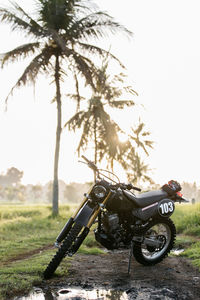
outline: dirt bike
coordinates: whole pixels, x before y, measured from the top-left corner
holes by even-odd
[[[44,272],[44,278],[47,279],[51,277],[65,256],[71,256],[76,253],[79,248],[88,234],[92,225],[97,222],[97,227],[94,232],[96,240],[103,246],[109,250],[120,249],[130,249],[128,272],[130,271],[131,256],[133,255],[138,262],[144,265],[154,265],[162,261],[169,253],[173,247],[176,235],[176,229],[174,224],[170,217],[173,213],[175,209],[175,202],[187,202],[180,193],[181,187],[179,183],[173,180],[164,185],[159,190],[142,193],[135,195],[131,190],[141,191],[142,190],[130,184],[121,183],[116,175],[106,170],[98,169],[95,164],[84,156],[82,156],[86,163],[95,173],[97,179],[88,192],[84,195],[84,199],[72,217],[67,222],[57,238],[55,245],[58,249],[55,255],[52,259]],[[113,180],[113,176],[118,179]],[[112,179],[108,176],[112,175]]]

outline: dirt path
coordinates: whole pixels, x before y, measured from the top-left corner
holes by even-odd
[[[77,254],[72,261],[68,276],[61,282],[57,282],[54,280],[48,280],[43,288],[46,291],[50,289],[55,291],[63,288],[69,290],[73,287],[78,287],[87,290],[95,289],[99,288],[110,289],[125,291],[128,298],[125,299],[150,299],[154,300],[163,299],[167,300],[172,299],[182,300],[187,299],[196,300],[200,299],[200,272],[191,265],[188,259],[177,257],[169,257],[159,264],[152,267],[144,267],[133,260],[132,262],[130,275],[127,274],[128,262],[128,251],[121,252],[110,252],[105,255],[83,255]],[[84,298],[66,298],[63,299],[86,299]],[[115,297],[111,299],[123,299]],[[104,298],[108,300],[112,298]]]
[[[32,250],[28,252],[23,253],[8,259],[4,261],[0,262],[0,267],[3,267],[5,264],[5,266],[11,263],[12,263],[23,260],[27,259],[32,257],[33,255],[38,254],[43,251],[53,248],[52,244],[47,244],[49,245],[46,245],[42,247]]]

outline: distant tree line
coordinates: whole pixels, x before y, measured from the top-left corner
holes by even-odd
[[[1,174],[0,177],[0,185],[3,187],[10,186],[14,186],[20,183],[23,176],[23,171],[19,171],[17,168],[13,167],[10,167],[5,174]]]
[[[0,203],[5,202],[14,203],[18,202],[23,203],[51,203],[52,195],[52,188],[54,182],[50,181],[44,185],[38,184],[30,184],[24,185],[20,182],[23,176],[23,172],[14,167],[9,168],[5,174],[0,174]],[[60,203],[75,203],[79,202],[83,198],[83,194],[89,189],[90,183],[73,183],[67,184],[63,181],[59,179],[60,199],[59,197]]]
[[[17,203],[15,202],[24,203],[51,203],[52,191],[53,182],[51,180],[44,185],[38,184],[32,184],[24,185],[20,182],[23,176],[23,172],[12,166],[5,174],[0,174],[0,203],[6,202],[11,203]],[[61,204],[70,203],[78,203],[82,200],[84,193],[88,191],[89,188],[92,183],[80,183],[74,182],[67,185],[63,180],[59,180],[60,199],[59,199]],[[182,188],[182,192],[185,198],[189,200],[195,199],[195,202],[200,201],[200,189],[195,182],[193,183],[184,182],[181,184]],[[159,189],[161,185],[155,184],[150,185],[148,190]]]

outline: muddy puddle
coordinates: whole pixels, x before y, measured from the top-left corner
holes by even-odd
[[[68,276],[64,278],[53,277],[51,280],[43,281],[40,286],[35,287],[28,295],[6,298],[11,300],[134,300],[193,300],[200,299],[200,276],[199,269],[192,266],[189,260],[179,256],[180,252],[184,249],[175,249],[174,255],[165,259],[164,261],[154,266],[143,266],[139,264],[133,259],[130,274],[127,273],[128,259],[128,252],[111,253],[95,256],[83,255],[79,254],[73,261],[68,271]]]
[[[127,300],[129,299],[127,293],[123,291],[117,290],[107,290],[101,289],[87,290],[75,288],[70,288],[66,289],[62,289],[55,292],[49,290],[45,291],[43,291],[40,289],[36,289],[32,291],[29,295],[21,297],[15,297],[14,300]]]
[[[177,299],[173,291],[167,288],[156,289],[152,289],[151,287],[132,288],[125,291],[120,290],[116,290],[108,289],[110,290],[100,289],[86,290],[79,288],[71,288],[61,289],[57,291],[52,291],[48,290],[44,291],[41,289],[37,288],[30,293],[26,296],[20,297],[15,297],[14,300],[134,300],[132,299],[140,300],[149,299],[154,300],[163,299],[168,300]],[[188,298],[183,298],[186,299]]]

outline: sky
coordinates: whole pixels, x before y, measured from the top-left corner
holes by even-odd
[[[140,96],[134,98],[137,105],[128,112],[117,111],[114,116],[120,123],[123,128],[127,129],[137,123],[139,116],[144,121],[154,143],[154,150],[150,152],[147,162],[152,170],[151,176],[156,183],[162,184],[171,179],[180,181],[195,182],[200,185],[199,171],[200,167],[200,145],[199,138],[200,120],[199,116],[200,106],[200,22],[199,14],[200,8],[200,0],[126,0],[122,1],[110,0],[95,0],[100,9],[106,11],[133,32],[132,40],[117,35],[101,43],[107,51],[111,44],[111,52],[117,56],[126,66],[130,81]],[[52,179],[53,175],[53,162],[55,141],[56,119],[56,105],[50,103],[53,97],[53,87],[49,84],[51,78],[42,78],[35,87],[22,88],[14,91],[13,96],[9,98],[7,112],[5,112],[4,100],[25,67],[24,61],[11,65],[0,71],[0,137],[1,142],[0,151],[0,173],[5,173],[9,167],[14,166],[24,171],[23,183],[39,183],[43,184]],[[85,166],[79,163],[75,151],[77,144],[76,135],[65,130],[62,135],[59,169],[59,178],[66,182],[92,180],[93,176]],[[13,34],[7,25],[0,24],[1,41],[0,46],[0,53],[7,52],[26,41],[20,34]],[[18,4],[28,11],[33,11],[33,0],[15,0]],[[75,111],[72,103],[64,103],[64,113],[63,118],[65,122],[69,119],[71,111]],[[6,0],[0,0],[0,6],[4,6],[10,3]]]

